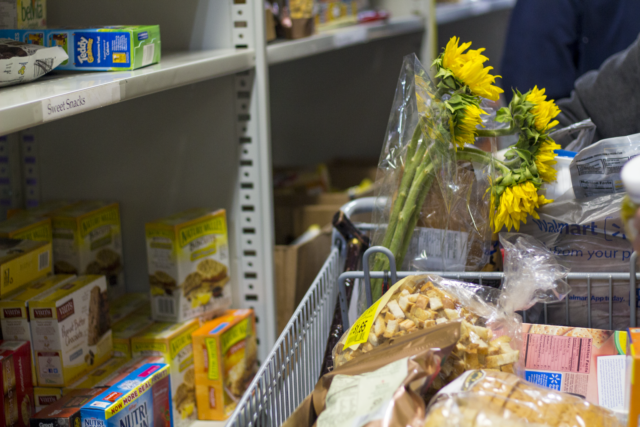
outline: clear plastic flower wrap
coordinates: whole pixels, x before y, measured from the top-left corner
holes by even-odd
[[[621,427],[626,424],[621,423],[614,413],[605,408],[591,404],[580,398],[567,393],[560,393],[550,389],[537,386],[508,373],[486,370],[476,370],[468,372],[440,391],[431,404],[428,409],[424,427],[438,427],[442,426],[459,427],[545,426],[558,427]]]
[[[551,302],[560,300],[571,291],[564,278],[568,272],[557,263],[552,253],[529,237],[513,234],[510,240],[505,240],[506,265],[505,280],[501,289],[447,279],[434,275],[423,275],[409,276],[393,285],[385,294],[362,314],[349,330],[345,332],[334,350],[334,366],[338,367],[367,353],[379,346],[408,334],[449,322],[461,322],[461,336],[451,355],[443,364],[439,375],[432,385],[436,391],[470,369],[495,369],[505,372],[514,373],[519,371],[519,353],[522,346],[521,319],[516,311],[527,309],[539,302]]]

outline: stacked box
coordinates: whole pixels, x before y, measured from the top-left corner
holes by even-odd
[[[186,211],[145,225],[147,247],[148,267],[151,290],[153,319],[158,321],[179,322],[197,317],[210,316],[221,313],[231,305],[231,295],[228,283],[229,261],[226,216],[226,212],[222,210],[215,211],[203,208]]]
[[[102,381],[109,377],[121,367],[126,364],[127,360],[123,358],[111,358],[99,366],[70,384],[61,391],[65,395],[74,390],[81,389],[95,388]]]
[[[50,289],[73,280],[76,277],[72,275],[55,275],[41,278],[30,283],[8,295],[2,300],[0,300],[0,327],[2,331],[2,336],[7,339],[32,342],[32,338],[28,310],[28,304],[31,299],[42,295]],[[37,379],[35,367],[35,359],[32,346],[32,383],[37,386]]]
[[[121,296],[125,291],[122,250],[121,229],[119,207],[117,203],[94,201],[87,201],[77,203],[52,213],[53,235],[54,267],[57,274],[79,274],[102,275],[107,276],[109,299],[115,299]]]
[[[121,366],[109,375],[97,383],[94,387],[108,388],[116,384],[126,377],[132,372],[146,364],[151,364],[164,363],[164,357],[138,357],[130,360],[127,360],[125,364]]]
[[[47,217],[36,217],[28,215],[19,215],[0,223],[0,237],[5,238],[51,242],[52,240],[52,228],[51,219]]]
[[[56,211],[61,209],[66,208],[76,203],[76,202],[60,200],[54,200],[41,203],[36,207],[31,207],[27,209],[10,209],[7,214],[8,219],[21,216],[38,217],[50,217],[52,213]]]
[[[193,347],[191,334],[200,326],[198,319],[175,324],[171,323],[157,323],[131,339],[133,357],[146,356],[159,356],[164,357],[164,362],[170,365],[171,380],[173,427],[182,427],[187,425],[196,418],[195,380]]]
[[[62,389],[58,388],[40,387],[34,387],[35,413],[39,412],[48,406],[54,403],[62,397]]]
[[[51,243],[26,240],[21,240],[0,238],[0,298],[4,298],[10,293],[31,281],[47,275],[51,272],[52,268],[51,256],[52,252]]]
[[[0,427],[23,427],[29,425],[29,419],[34,410],[33,386],[31,380],[31,360],[29,343],[22,341],[0,341],[0,381],[3,387],[3,396],[0,402]]]
[[[257,360],[257,346],[255,330],[255,320],[253,310],[228,310],[224,315],[206,323],[199,329],[193,333],[194,356],[196,377],[195,376],[198,416],[199,420],[224,420],[229,417],[234,410],[238,399],[243,395],[258,369]]]
[[[108,310],[107,286],[104,276],[90,276],[79,277],[70,282],[52,289],[29,302],[29,309],[34,350],[36,361],[36,371],[39,386],[49,386],[64,387],[94,367],[103,363],[112,356],[112,336]]]
[[[30,424],[31,427],[79,427],[81,423],[80,409],[83,405],[102,393],[105,389],[81,389],[79,390],[74,390],[50,405],[46,407],[31,417]]]
[[[44,28],[46,25],[46,0],[0,0],[0,29],[5,29],[16,28],[20,29],[33,28]]]
[[[128,293],[118,298],[110,301],[109,313],[113,324],[128,316],[133,313],[140,314],[150,314],[150,308],[149,293]]]
[[[133,314],[122,319],[113,325],[112,329],[113,335],[113,343],[114,357],[132,359],[131,338],[137,335],[151,326],[155,322],[146,314]]]
[[[165,364],[146,364],[133,372],[118,383],[107,389],[103,389],[102,393],[81,407],[82,427],[142,427],[146,426],[163,427],[171,427],[171,390],[169,374],[169,367]]]

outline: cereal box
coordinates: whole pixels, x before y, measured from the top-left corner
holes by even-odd
[[[46,25],[46,18],[47,14],[46,7],[46,0],[0,0],[0,29],[13,29],[44,28]]]
[[[78,427],[81,423],[80,408],[86,403],[103,392],[105,389],[81,389],[73,391],[46,407],[39,411],[30,419],[30,427]]]
[[[139,357],[128,360],[121,366],[109,375],[97,383],[94,387],[111,387],[119,382],[131,373],[145,364],[164,363],[164,357],[159,356],[155,357]]]
[[[108,360],[91,371],[81,377],[63,389],[62,390],[63,394],[66,395],[73,390],[77,389],[96,388],[100,382],[103,381],[115,372],[121,367],[126,364],[127,360],[123,358],[115,358],[115,357]]]
[[[52,241],[52,230],[51,219],[46,217],[35,217],[25,215],[21,216],[16,216],[10,219],[0,222],[0,237],[6,238],[50,242]]]
[[[148,313],[150,316],[150,308],[149,293],[128,293],[118,298],[110,301],[109,313],[113,324],[133,313],[140,314],[144,314]]]
[[[193,334],[196,392],[197,400],[198,418],[202,420],[224,420],[232,413],[238,400],[246,390],[257,371],[257,347],[254,314],[252,310],[229,310],[219,317],[206,323]]]
[[[30,346],[28,342],[20,341],[0,341],[0,380],[3,386],[3,397],[0,403],[0,427],[23,427],[29,425],[29,419],[34,410],[33,386],[31,380],[31,366]]]
[[[39,412],[43,409],[52,404],[58,400],[62,398],[62,389],[58,388],[40,387],[34,387],[35,413]]]
[[[55,275],[53,276],[47,276],[36,280],[13,292],[0,301],[0,325],[2,332],[2,336],[6,339],[31,342],[32,340],[28,311],[28,303],[30,299],[35,298],[57,285],[67,283],[76,277],[72,275]],[[33,352],[33,348],[31,348],[32,354],[32,383],[37,386],[37,378],[35,368],[35,358]]]
[[[150,327],[155,322],[146,314],[132,314],[112,325],[113,335],[113,343],[114,357],[118,357],[130,359],[132,357],[131,344],[131,338]]]
[[[146,232],[148,267],[151,290],[153,319],[159,321],[178,322],[198,317],[220,313],[227,309],[231,303],[231,297],[228,281],[229,260],[227,235],[226,214],[224,210],[213,211],[208,208],[190,210],[145,225]]]
[[[112,336],[108,310],[107,286],[104,276],[89,276],[80,277],[68,283],[56,287],[29,301],[29,309],[34,350],[36,361],[36,371],[39,386],[50,386],[65,387],[92,368],[101,364],[111,357],[112,347]]]
[[[640,427],[640,328],[629,328],[626,354],[627,356],[627,369],[625,375],[625,407],[628,411],[628,427]]]
[[[193,348],[191,334],[201,325],[197,319],[193,319],[179,324],[167,323],[157,323],[131,339],[133,357],[144,356],[162,356],[170,366],[171,380],[173,427],[184,427],[196,419],[195,383],[194,378],[195,374],[193,365],[194,361]]]
[[[614,410],[623,410],[624,404],[625,347],[627,332],[548,325],[523,324],[523,350],[520,354],[520,361],[524,369],[524,378],[534,384],[583,397],[590,402]]]
[[[119,298],[125,292],[119,207],[117,203],[112,203],[96,201],[86,201],[77,203],[52,213],[53,234],[54,268],[57,274],[92,274],[103,275],[107,277],[109,299]]]
[[[169,367],[165,364],[145,364],[108,389],[103,389],[102,393],[81,407],[82,427],[171,427],[171,390],[169,372]]]
[[[52,268],[51,255],[52,254],[51,243],[26,240],[18,240],[14,239],[0,238],[0,298],[4,298],[8,294],[31,281],[47,275],[51,272]]]

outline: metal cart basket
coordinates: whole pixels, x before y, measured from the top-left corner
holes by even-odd
[[[346,243],[340,234],[334,231],[332,248],[328,258],[278,339],[268,358],[264,361],[247,391],[239,402],[227,425],[231,427],[250,426],[281,426],[314,387],[319,377],[336,302],[347,278],[365,279],[367,302],[371,304],[370,288],[368,282],[370,278],[383,278],[389,272],[370,272],[365,271],[342,273],[345,261]],[[586,281],[588,296],[592,294],[592,282],[608,281],[609,325],[613,326],[613,294],[614,282],[628,281],[630,292],[629,307],[637,307],[636,266],[637,253],[631,256],[630,273],[569,273],[568,284],[575,280]],[[490,272],[428,272],[448,278],[481,283],[488,280],[503,281],[502,273]],[[375,198],[362,198],[343,205],[342,211],[348,216],[373,211]],[[391,261],[391,281],[421,272],[395,272],[395,262]],[[572,325],[569,307],[570,297],[559,303],[564,305],[566,325]],[[630,309],[629,326],[636,327],[636,309]],[[591,327],[591,298],[587,298],[588,324],[583,326]],[[553,304],[544,304],[544,319],[535,319],[542,323],[547,323],[547,308]],[[364,231],[372,230],[372,224],[357,224]],[[527,313],[523,313],[523,320],[527,322]],[[365,254],[366,261],[371,251]],[[346,319],[345,309],[342,318]]]

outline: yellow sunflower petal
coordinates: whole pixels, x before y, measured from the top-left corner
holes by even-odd
[[[560,109],[558,108],[553,100],[546,101],[545,89],[538,89],[536,85],[526,97],[526,101],[533,103],[534,105],[531,111],[535,117],[535,121],[534,125],[539,132],[546,132],[560,123],[556,120],[551,121],[560,113]]]

